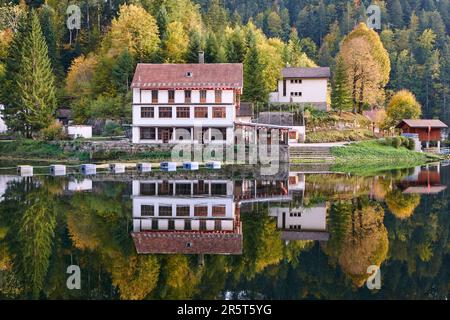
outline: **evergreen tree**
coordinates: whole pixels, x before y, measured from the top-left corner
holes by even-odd
[[[207,36],[205,46],[205,62],[208,63],[216,63],[220,61],[219,56],[220,46],[214,33],[210,32]]]
[[[226,45],[226,50],[227,58],[228,62],[233,63],[241,63],[244,61],[246,50],[246,46],[244,34],[241,28],[237,27],[233,30],[231,35],[227,38]]]
[[[263,74],[264,70],[260,60],[260,54],[258,50],[256,40],[254,35],[250,33],[249,42],[248,40],[249,46],[244,62],[244,91],[242,99],[244,101],[256,103],[261,102],[266,102],[268,97],[268,91],[265,85]]]
[[[118,58],[116,63],[112,70],[113,81],[116,86],[118,92],[125,94],[129,91],[129,89],[133,76],[135,65],[133,57],[128,50],[125,50]]]
[[[342,111],[351,110],[352,106],[352,99],[350,91],[348,87],[347,76],[345,66],[342,58],[337,58],[336,69],[334,76],[333,83],[333,87],[331,99],[331,103],[333,110],[338,111],[341,113]]]
[[[25,121],[27,137],[31,137],[33,133],[50,125],[53,119],[53,114],[57,106],[56,97],[56,90],[50,60],[48,56],[48,49],[43,35],[41,29],[37,13],[34,10],[31,14],[31,22],[29,32],[25,38],[21,52],[21,62],[19,75],[17,80],[19,89],[18,93],[23,110]]]
[[[203,51],[204,50],[202,40],[200,34],[196,31],[195,30],[191,32],[190,37],[188,49],[186,55],[186,59],[187,63],[198,63],[199,59],[199,51]]]
[[[19,89],[17,81],[20,73],[21,60],[21,51],[25,37],[29,28],[26,17],[19,20],[17,31],[14,36],[9,47],[8,54],[5,63],[5,68],[4,75],[0,87],[0,100],[4,105],[3,117],[8,129],[14,132],[18,132],[24,134],[26,133],[24,114],[21,103],[17,96]]]
[[[388,10],[390,23],[396,28],[402,28],[404,25],[403,17],[403,13],[401,4],[399,0],[388,1]]]
[[[50,6],[44,5],[39,11],[39,16],[42,32],[45,38],[46,43],[48,48],[48,54],[51,61],[52,68],[58,75],[62,75],[61,67],[59,62],[59,58],[60,58],[57,46],[57,34],[54,22],[55,18],[55,12]]]

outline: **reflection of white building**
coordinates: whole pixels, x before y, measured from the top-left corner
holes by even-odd
[[[236,207],[233,196],[233,181],[212,180],[208,181],[196,180],[165,181],[161,180],[151,181],[133,181],[133,237],[138,253],[168,253],[201,254],[242,254],[242,236],[239,218],[239,211]]]
[[[12,181],[17,180],[17,177],[13,176],[0,175],[0,201],[1,203],[4,199],[3,197],[8,187],[8,183]]]
[[[92,180],[88,179],[82,179],[84,180],[79,180],[69,181],[68,184],[67,189],[68,191],[77,192],[88,191],[92,190],[93,186],[93,184]]]
[[[274,207],[269,209],[269,214],[277,219],[277,226],[282,232],[282,240],[317,240],[326,241],[329,239],[329,235],[327,231],[327,203],[322,203],[311,207],[299,207],[295,208],[283,207]]]
[[[2,116],[2,112],[4,109],[4,107],[1,103],[0,105],[0,133],[3,133],[7,131],[7,128]]]

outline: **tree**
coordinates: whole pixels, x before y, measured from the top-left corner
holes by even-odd
[[[189,42],[189,37],[185,33],[183,27],[181,23],[176,21],[168,24],[166,34],[166,38],[163,43],[165,62],[170,63],[181,63],[185,62],[185,57],[188,50]]]
[[[247,48],[245,38],[244,32],[241,27],[238,26],[233,29],[227,28],[225,32],[226,32],[226,50],[227,58],[228,62],[233,63],[241,63],[244,61]]]
[[[117,61],[112,70],[113,81],[116,87],[118,93],[125,95],[129,90],[133,76],[135,68],[135,63],[133,57],[127,49],[118,57]]]
[[[120,8],[119,17],[114,19],[111,25],[111,30],[108,37],[104,40],[104,45],[109,49],[108,52],[111,56],[118,56],[126,47],[136,57],[137,61],[142,62],[150,61],[158,50],[160,42],[158,28],[156,21],[153,16],[146,12],[142,7],[134,5],[122,5]]]
[[[406,119],[417,119],[422,115],[421,106],[417,101],[414,95],[410,91],[406,90],[401,90],[394,95],[391,100],[387,107],[387,117],[388,115],[390,125],[393,126],[397,125],[401,120]]]
[[[200,34],[196,31],[192,31],[190,35],[189,44],[186,54],[186,62],[191,63],[198,63],[199,59],[199,53],[200,51],[204,51],[202,39]]]
[[[249,42],[248,40],[249,46],[244,62],[244,91],[242,99],[243,101],[254,102],[267,102],[268,92],[265,85],[263,75],[264,72],[256,42],[255,36],[250,33]]]
[[[342,43],[340,53],[347,71],[348,81],[352,96],[354,112],[362,113],[364,105],[381,106],[384,100],[384,88],[388,82],[391,68],[389,56],[380,39],[379,35],[374,31],[368,28],[366,24],[360,23],[350,34],[345,37]]]
[[[18,94],[23,110],[25,120],[26,132],[27,137],[31,137],[33,133],[50,125],[53,121],[53,116],[57,106],[56,95],[55,81],[51,66],[46,43],[42,33],[37,13],[34,10],[31,14],[31,23],[29,32],[25,38],[21,52],[21,62],[20,69],[17,81],[19,90]]]
[[[66,90],[69,95],[73,97],[86,97],[92,95],[92,82],[98,61],[96,55],[91,55],[87,57],[81,55],[73,61],[71,66],[68,72],[66,82]]]
[[[9,46],[8,52],[5,61],[4,74],[1,79],[0,92],[0,100],[4,105],[3,117],[9,130],[26,134],[25,117],[21,103],[17,96],[19,89],[17,80],[20,74],[21,60],[22,58],[21,51],[25,37],[30,26],[25,18],[19,20],[17,30],[14,34]]]
[[[336,69],[333,80],[333,86],[331,98],[331,105],[333,109],[341,114],[344,110],[351,110],[352,104],[350,91],[348,87],[347,76],[345,66],[343,60],[339,57],[336,64]]]

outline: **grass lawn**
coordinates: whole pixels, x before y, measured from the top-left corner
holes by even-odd
[[[406,168],[421,165],[430,162],[443,160],[441,156],[411,151],[404,147],[397,148],[385,145],[375,140],[360,142],[341,147],[335,147],[331,150],[333,155],[336,159],[336,163],[331,170],[338,172],[346,172],[365,175],[369,175],[374,173],[388,170]]]
[[[354,129],[352,130],[331,130],[312,132],[307,132],[306,137],[306,143],[325,143],[329,142],[356,141],[370,140],[376,138],[371,130],[363,129]]]

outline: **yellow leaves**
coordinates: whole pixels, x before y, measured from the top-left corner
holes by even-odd
[[[155,18],[144,10],[142,7],[134,5],[122,5],[120,8],[119,17],[114,19],[112,22],[111,29],[107,40],[103,43],[104,49],[107,49],[108,54],[113,57],[117,57],[126,48],[140,59],[147,59],[158,50],[159,42],[160,42],[158,29]]]
[[[386,195],[386,203],[388,208],[397,218],[402,220],[410,218],[413,214],[415,210],[420,203],[420,195],[414,194],[403,194],[400,190],[396,190]]]
[[[167,38],[165,42],[166,61],[164,62],[171,63],[185,63],[185,56],[188,49],[189,41],[189,36],[184,32],[183,26],[181,22],[176,21],[168,24],[167,29]]]
[[[68,73],[66,83],[66,89],[68,94],[72,96],[86,96],[91,94],[91,82],[94,76],[94,71],[97,65],[98,61],[96,56],[92,55],[86,57],[82,55],[73,61]]]
[[[111,273],[114,286],[118,287],[120,294],[120,298],[123,300],[142,300],[154,290],[157,284],[160,266],[156,256],[143,256],[133,255],[130,257],[125,257],[121,256],[114,259]]]
[[[422,113],[421,109],[421,105],[417,102],[416,98],[410,91],[406,90],[401,90],[396,93],[392,98],[387,108],[387,115],[389,118],[390,124],[393,126],[397,125],[400,120],[405,119],[419,119]]]
[[[360,23],[343,41],[341,47],[340,54],[347,69],[348,83],[352,91],[352,95],[359,104],[367,103],[371,105],[381,105],[384,101],[384,86],[388,83],[391,68],[389,56],[381,41],[379,36],[375,31],[368,28],[366,24]]]

